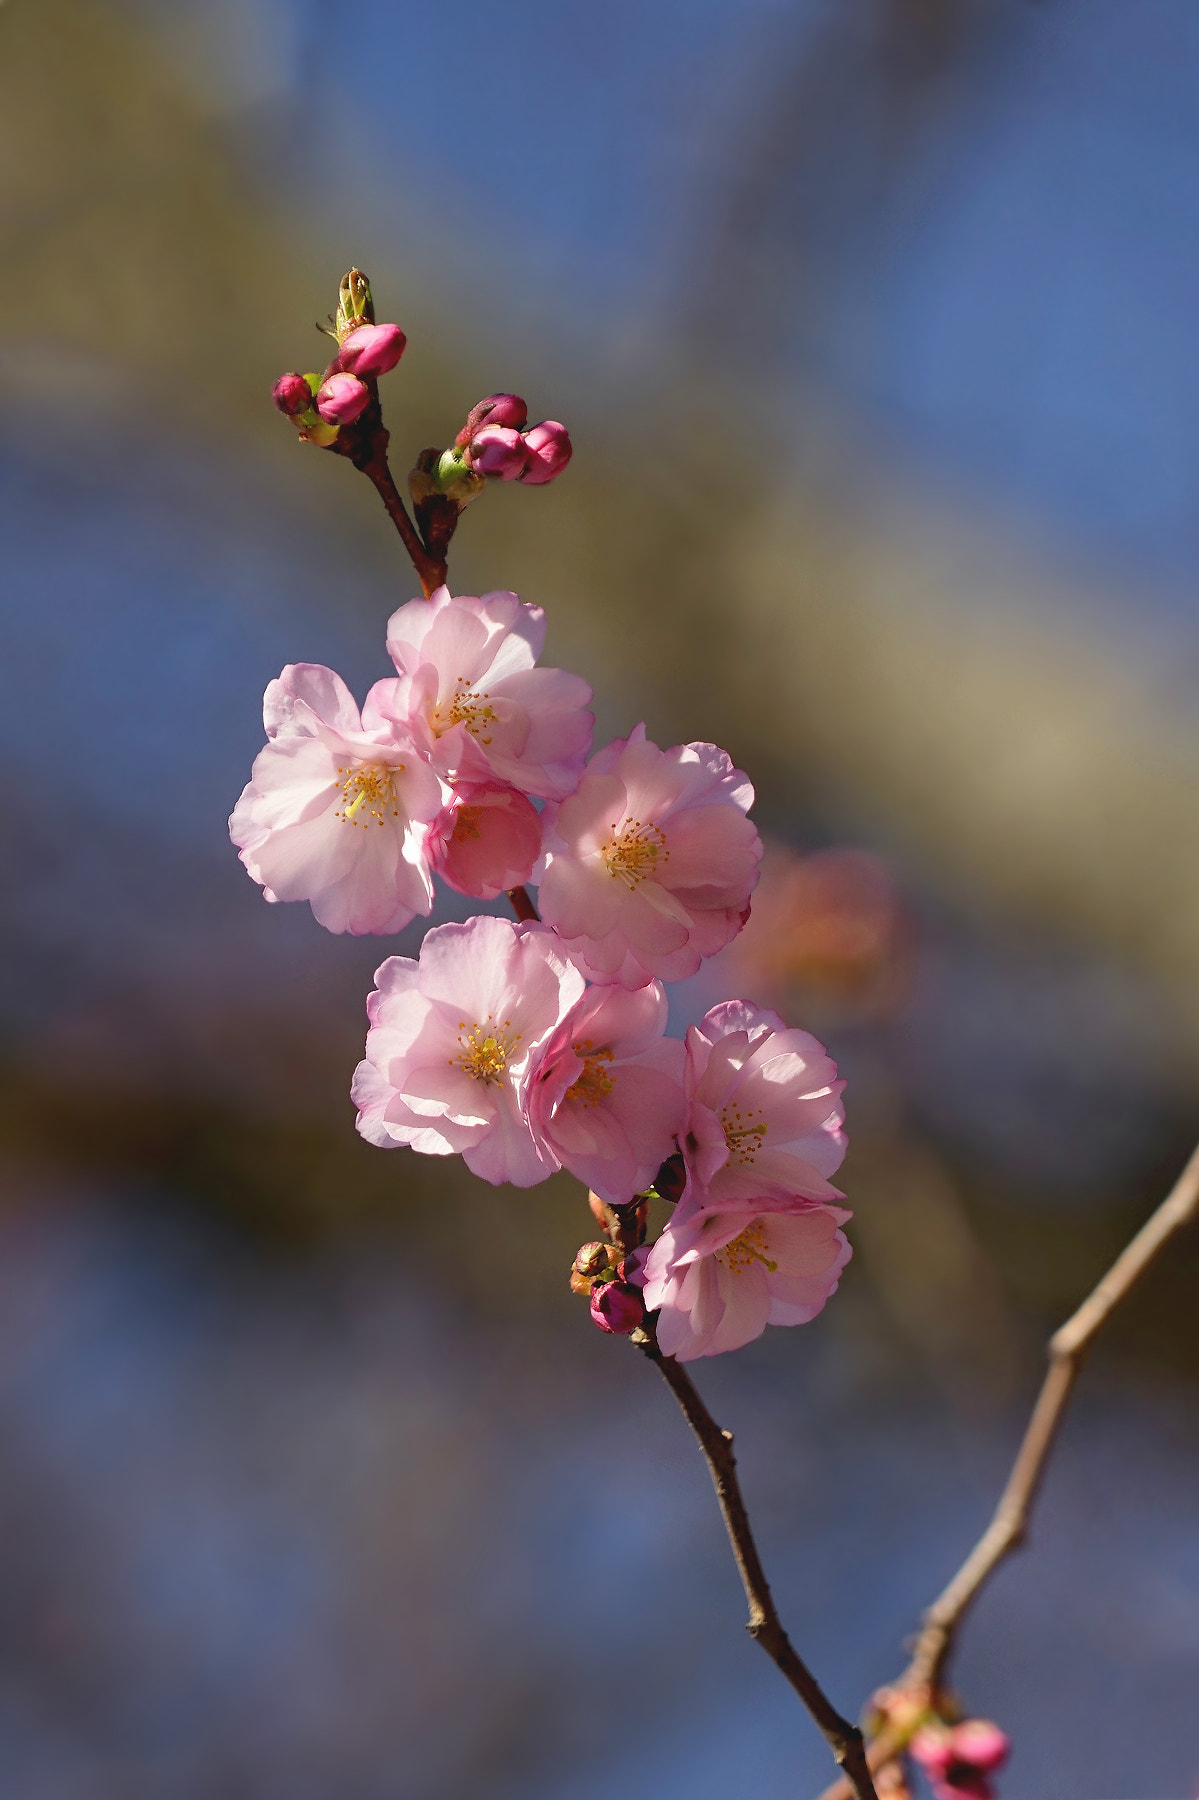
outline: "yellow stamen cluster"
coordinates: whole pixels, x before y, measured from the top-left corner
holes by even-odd
[[[490,1018],[483,1024],[467,1025],[466,1021],[459,1021],[458,1038],[461,1049],[459,1056],[448,1058],[449,1067],[458,1067],[465,1074],[491,1087],[502,1083],[510,1058],[522,1034],[510,1034],[511,1020],[506,1020],[498,1027]]]
[[[452,834],[452,841],[460,843],[470,840],[479,840],[481,836],[479,822],[484,809],[480,807],[464,806],[459,809]]]
[[[354,825],[362,824],[368,827],[372,819],[381,827],[388,812],[393,817],[399,816],[393,777],[404,770],[402,763],[394,768],[379,764],[353,767],[338,765],[337,774],[341,779],[342,805],[333,816]]]
[[[489,703],[489,692],[476,693],[464,677],[458,677],[451,700],[444,707],[439,705],[432,715],[430,722],[435,735],[439,736],[455,725],[461,724],[484,745],[489,745],[492,740],[490,733],[486,733],[484,728],[497,722],[497,714]]]
[[[607,1067],[613,1059],[613,1051],[605,1046],[595,1051],[589,1041],[582,1041],[575,1045],[575,1050],[583,1065],[581,1073],[565,1094],[564,1100],[593,1107],[614,1090],[615,1076]]]
[[[767,1124],[760,1113],[743,1113],[739,1107],[733,1105],[722,1110],[720,1117],[731,1162],[743,1166],[752,1165],[767,1133]]]
[[[632,890],[649,877],[658,875],[669,858],[665,835],[656,824],[630,821],[618,838],[614,836],[603,852],[603,861],[610,874],[623,882]]]
[[[715,1254],[717,1260],[721,1262],[732,1275],[740,1274],[754,1262],[760,1263],[771,1273],[777,1272],[778,1262],[769,1259],[765,1253],[768,1247],[764,1222],[760,1218],[754,1220],[745,1230]]]

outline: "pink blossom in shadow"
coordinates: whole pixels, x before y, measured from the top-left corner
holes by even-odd
[[[566,1168],[608,1203],[622,1204],[650,1185],[662,1162],[674,1152],[684,1110],[682,1042],[664,1037],[668,1005],[660,982],[636,990],[607,987],[590,988],[558,1027],[528,1088],[527,1113],[536,1139]]]
[[[498,782],[456,784],[449,802],[429,827],[427,845],[431,869],[459,893],[489,900],[528,881],[541,851],[541,818],[528,799],[514,787]]]
[[[454,598],[444,586],[427,599],[414,600],[398,610],[388,623],[388,649],[400,676],[389,686],[388,704],[396,718],[412,731],[440,774],[455,781],[501,780],[527,794],[557,798],[574,790],[592,740],[591,689],[581,678],[561,670],[535,668],[545,636],[545,614],[508,591]]]
[[[683,1361],[736,1349],[762,1334],[767,1324],[792,1325],[807,1322],[819,1313],[836,1287],[851,1250],[839,1227],[852,1215],[837,1206],[757,1198],[705,1206],[686,1194],[665,1230],[651,1248],[641,1277],[646,1308],[659,1311],[657,1334],[662,1351]]]
[[[687,1116],[680,1141],[688,1176],[687,1193],[706,1208],[752,1202],[763,1196],[786,1201],[822,1201],[843,1198],[827,1179],[839,1168],[846,1150],[841,1094],[845,1086],[825,1048],[810,1033],[787,1027],[779,1015],[740,999],[715,1006],[686,1035]]]
[[[342,679],[323,665],[288,665],[265,691],[264,718],[268,739],[229,821],[230,834],[251,877],[262,885],[269,901],[309,900],[317,920],[332,932],[391,933],[432,909],[432,885],[425,855],[423,826],[443,805],[444,787],[408,732],[378,711],[379,684],[370,692],[361,715]]]
[[[751,785],[720,748],[699,742],[664,751],[646,740],[644,726],[638,726],[628,739],[615,741],[593,757],[574,795],[544,812],[546,862],[540,885],[541,916],[568,942],[571,953],[592,979],[636,988],[656,977],[677,981],[696,973],[702,960],[728,944],[744,922],[763,849],[757,831],[745,816],[754,797]]]
[[[380,966],[368,1005],[370,1023],[365,1058],[356,1071],[352,1088],[361,1135],[380,1147],[404,1145],[436,1156],[460,1153],[474,1172],[490,1182],[530,1186],[542,1180],[559,1165],[536,1142],[524,1115],[525,1089],[544,1045],[583,991],[583,978],[567,961],[552,933],[542,927],[482,915],[464,924],[448,924],[427,932],[418,960],[392,956]]]

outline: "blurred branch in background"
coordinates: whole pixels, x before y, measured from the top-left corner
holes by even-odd
[[[895,1694],[916,1696],[918,1705],[942,1693],[945,1667],[967,1611],[1004,1559],[1025,1542],[1031,1517],[1074,1384],[1092,1342],[1172,1238],[1199,1217],[1199,1151],[1197,1147],[1171,1191],[1076,1312],[1055,1333],[1049,1344],[1049,1368],[991,1523],[950,1582],[924,1614],[910,1663],[891,1691]],[[886,1725],[868,1747],[868,1765],[877,1774],[907,1747],[910,1732]],[[826,1789],[820,1800],[847,1800],[856,1787],[843,1780]]]

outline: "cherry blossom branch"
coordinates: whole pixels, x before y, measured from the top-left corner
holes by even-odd
[[[838,1713],[809,1669],[797,1653],[781,1623],[757,1549],[736,1472],[732,1433],[718,1426],[682,1365],[662,1352],[648,1326],[633,1339],[657,1367],[674,1394],[697,1439],[709,1470],[750,1611],[746,1629],[772,1659],[806,1706],[845,1772],[847,1790],[862,1800],[875,1800],[875,1789],[867,1763],[861,1730]]]
[[[423,541],[407,509],[390,470],[387,453],[390,435],[384,425],[376,396],[359,421],[341,430],[333,450],[348,457],[358,469],[370,479],[402,541],[419,579],[426,599],[447,580],[446,560],[433,555]]]
[[[1072,1389],[1091,1343],[1173,1235],[1199,1216],[1199,1150],[1197,1146],[1167,1197],[1118,1257],[1085,1301],[1051,1338],[1048,1347],[1049,1366],[1010,1473],[990,1523],[953,1578],[925,1613],[908,1667],[894,1686],[899,1691],[936,1695],[960,1625],[970,1605],[1001,1562],[1026,1540],[1030,1518]],[[905,1732],[889,1725],[870,1743],[868,1754],[870,1769],[878,1771],[905,1746]],[[825,1790],[819,1800],[848,1800],[851,1785],[842,1779]]]

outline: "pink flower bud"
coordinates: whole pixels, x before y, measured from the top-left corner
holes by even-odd
[[[640,1325],[644,1316],[644,1307],[638,1290],[622,1282],[597,1283],[591,1290],[590,1311],[593,1322],[606,1333],[617,1335],[628,1335]]]
[[[275,406],[287,416],[296,417],[310,408],[313,399],[309,384],[303,375],[296,372],[288,372],[281,376],[274,386],[272,395]]]
[[[955,1759],[951,1732],[939,1723],[923,1727],[915,1733],[911,1740],[909,1748],[911,1756],[931,1775],[942,1776]]]
[[[618,1273],[621,1281],[639,1290],[645,1281],[644,1268],[650,1252],[650,1246],[642,1245],[629,1252],[619,1266]]]
[[[509,394],[495,394],[477,403],[471,410],[463,427],[457,435],[456,442],[459,446],[468,445],[484,424],[520,429],[527,423],[527,405],[520,396]]]
[[[529,457],[529,464],[520,478],[527,485],[543,485],[554,479],[566,466],[572,455],[572,445],[566,429],[560,422],[549,420],[536,425],[523,434]]]
[[[318,391],[315,402],[317,412],[328,423],[340,426],[353,423],[362,413],[370,401],[370,394],[363,382],[353,375],[345,373],[336,373],[327,378]]]
[[[493,899],[528,880],[541,851],[541,817],[523,793],[504,782],[484,782],[455,784],[452,799],[428,828],[427,851],[431,868],[456,891],[481,899]]]
[[[400,359],[406,346],[406,335],[399,326],[393,323],[363,325],[350,332],[341,345],[339,362],[341,370],[364,379],[376,377],[393,369]]]
[[[529,454],[524,440],[519,431],[507,427],[488,425],[482,428],[470,442],[469,451],[471,467],[480,474],[508,481],[521,477],[529,464]]]
[[[952,1729],[951,1738],[954,1759],[987,1773],[997,1771],[1006,1762],[1011,1746],[1009,1736],[991,1720],[973,1719],[964,1722]]]

